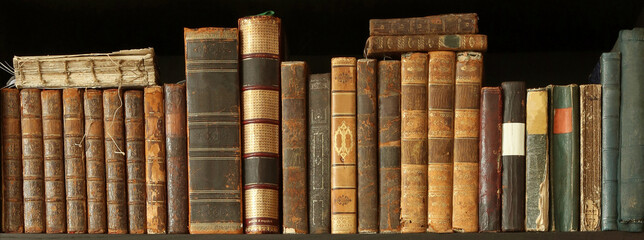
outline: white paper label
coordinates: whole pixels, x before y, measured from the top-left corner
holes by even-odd
[[[503,123],[502,136],[502,156],[525,156],[525,123]]]

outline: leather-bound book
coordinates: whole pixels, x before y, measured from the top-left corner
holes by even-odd
[[[242,93],[243,115],[242,119],[244,146],[243,154],[244,164],[244,180],[245,232],[251,234],[280,233],[279,205],[280,185],[280,158],[279,154],[280,128],[280,41],[281,19],[271,16],[261,15],[241,18],[238,21],[241,45]]]
[[[378,151],[377,118],[377,94],[376,75],[377,61],[374,59],[359,59],[357,62],[357,135],[357,156],[358,178],[358,233],[378,233]]]
[[[331,146],[330,142],[331,138],[330,131],[331,105],[331,92],[330,73],[325,73],[321,74],[311,74],[309,78],[308,93],[308,138],[308,156],[309,162],[308,166],[309,194],[309,232],[315,234],[330,233],[330,192]]]
[[[103,94],[102,90],[88,89],[84,92],[84,107],[85,149],[86,172],[87,196],[87,233],[107,233],[107,224],[106,219],[107,214],[106,203],[106,173],[104,128],[103,107]]]
[[[479,156],[479,133],[480,95],[483,73],[483,61],[482,54],[478,52],[459,52],[456,57],[455,90],[454,144],[453,201],[453,208],[452,227],[455,232],[478,232],[478,188]]]
[[[602,54],[600,60],[600,74],[602,89],[602,134],[601,144],[602,146],[601,180],[602,184],[601,189],[601,229],[604,231],[618,230],[617,223],[617,202],[618,188],[617,175],[619,164],[619,145],[620,133],[619,128],[620,124],[619,120],[620,102],[620,80],[621,56],[619,52],[608,52]]]
[[[419,17],[405,18],[383,19],[369,19],[369,30],[371,36],[380,35],[403,35],[426,34],[444,34],[467,33],[478,33],[478,15],[475,13],[465,13],[461,14],[447,14]]]
[[[2,171],[2,232],[7,233],[22,233],[24,229],[23,181],[22,171],[21,132],[21,121],[20,92],[16,89],[5,88],[0,91],[1,97],[2,130],[1,128],[2,149],[1,157]]]
[[[42,119],[44,160],[45,198],[46,233],[64,233],[66,229],[65,174],[65,166],[63,156],[63,122],[62,95],[60,90],[43,90],[41,93]]]
[[[524,82],[503,82],[502,85],[503,90],[504,104],[502,132],[502,224],[502,231],[506,232],[517,231],[523,231],[525,228],[525,186],[526,166],[525,160],[526,106],[526,90]]]
[[[85,136],[83,98],[83,90],[74,88],[62,89],[62,107],[64,135],[64,152],[65,157],[64,168],[66,191],[66,209],[67,233],[87,233],[87,195],[85,153],[85,145],[83,137]],[[43,124],[44,129],[46,132],[46,126]],[[45,107],[42,112],[45,113]]]
[[[23,189],[24,209],[24,229],[25,233],[44,233],[46,228],[45,219],[46,210],[45,201],[44,170],[43,143],[42,112],[41,103],[41,91],[38,89],[24,89],[20,91],[21,109],[22,156]]]
[[[401,64],[399,60],[384,60],[378,62],[378,130],[379,152],[378,156],[379,166],[379,178],[378,182],[379,190],[379,233],[400,233],[401,229],[400,224],[401,169],[400,171],[401,141],[401,110],[400,106],[401,102],[400,96],[401,90]]]
[[[479,232],[497,232],[501,231],[501,192],[502,186],[501,175],[502,171],[501,161],[503,111],[503,104],[502,91],[501,87],[483,87],[481,91],[480,136],[480,144],[479,189]]]
[[[427,87],[429,54],[425,53],[408,53],[401,56],[401,232],[406,233],[418,233],[427,231],[428,213],[428,180],[427,170],[428,154],[427,143],[428,121],[427,106],[428,100]]]
[[[526,218],[525,222],[527,231],[547,231],[549,223],[549,182],[548,171],[549,167],[548,138],[548,92],[546,88],[527,89],[526,106],[526,205]]]
[[[601,128],[602,123],[601,118],[601,84],[589,84],[579,86],[580,102],[580,197],[580,231],[600,231],[601,207]]]
[[[141,234],[145,233],[146,227],[146,204],[145,145],[145,127],[144,118],[143,91],[139,90],[129,90],[124,92],[124,97],[126,153],[127,179],[128,213],[129,234]]]
[[[551,129],[552,133],[551,144],[551,162],[550,166],[553,202],[551,212],[554,216],[554,229],[557,231],[567,232],[579,230],[580,209],[579,172],[579,89],[577,85],[573,84],[564,86],[554,86],[552,90],[551,118],[553,122]]]
[[[356,59],[352,57],[335,57],[331,61],[331,148],[331,233],[336,234],[346,234],[357,233],[357,187],[356,150],[357,146],[356,141],[356,68]]]
[[[171,234],[184,234],[188,233],[188,176],[187,143],[186,114],[186,97],[185,84],[164,84],[165,104],[165,145],[167,180],[166,178],[167,190],[167,232]]]
[[[282,127],[282,155],[283,211],[283,233],[288,234],[308,234],[307,164],[307,133],[306,112],[307,108],[306,99],[306,89],[308,73],[306,62],[296,61],[298,62],[282,62],[281,67],[281,101],[282,105],[281,109]]]
[[[233,28],[202,28],[198,29],[184,29],[186,69],[186,82],[188,157],[189,232],[193,234],[224,234],[243,233],[242,188],[242,173],[240,135],[240,94],[238,68],[238,30]],[[181,126],[177,125],[173,131],[177,142],[182,139],[178,132]],[[174,155],[179,159],[169,161],[179,164],[182,151]],[[177,105],[175,111],[180,111],[181,106]],[[169,168],[169,173],[175,171]],[[180,177],[180,171],[175,177]],[[181,189],[175,189],[177,194]],[[180,145],[176,150],[181,150]]]
[[[166,234],[167,213],[166,190],[165,136],[164,111],[164,98],[163,87],[159,86],[152,86],[144,88],[144,106],[143,106],[145,122],[145,180],[146,185],[145,189],[146,195],[146,230],[148,234]]]
[[[410,52],[446,51],[478,51],[483,52],[487,50],[487,36],[480,34],[461,34],[447,35],[428,34],[424,35],[411,35],[389,36],[370,36],[367,40],[365,50],[367,57],[391,56],[395,56]]]
[[[429,69],[427,106],[428,110],[428,129],[427,133],[428,145],[427,179],[428,189],[428,206],[427,210],[428,224],[427,231],[441,233],[452,232],[453,158],[454,136],[454,110],[455,76],[456,56],[454,52],[443,51],[429,52]]]
[[[127,182],[125,152],[125,142],[124,103],[121,90],[115,89],[107,89],[103,91],[104,145],[105,152],[106,186],[107,220],[107,232],[110,234],[123,234],[128,233],[128,207]]]

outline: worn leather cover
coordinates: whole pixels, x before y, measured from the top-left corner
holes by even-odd
[[[22,171],[21,132],[21,121],[20,92],[16,89],[5,88],[0,91],[1,102],[2,126],[1,132],[2,144],[2,152],[1,156],[2,160],[2,232],[7,233],[22,233],[24,229],[23,181]]]
[[[167,177],[166,181],[167,187],[167,232],[170,234],[183,234],[188,233],[188,170],[187,149],[186,106],[186,84],[164,84],[165,104],[165,150]]]
[[[378,153],[377,112],[377,87],[376,82],[377,60],[373,59],[358,59],[357,64],[357,149],[358,184],[358,233],[378,233]]]
[[[107,233],[107,225],[106,218],[107,214],[106,203],[106,173],[104,128],[103,107],[103,90],[87,89],[84,93],[84,108],[85,148],[87,196],[87,233]]]
[[[502,91],[501,87],[484,87],[481,89],[480,138],[480,143],[479,186],[479,232],[497,232],[501,230],[501,192],[502,186],[501,175],[502,171],[501,160],[502,134],[503,114],[503,104]]]
[[[296,233],[301,234],[308,233],[307,165],[307,124],[306,117],[307,106],[306,94],[308,71],[307,66],[305,62],[282,62],[281,67],[281,100],[282,106],[281,110],[282,124],[282,176],[283,190],[282,194],[283,198],[283,233],[288,234]]]
[[[144,118],[143,91],[139,90],[129,90],[124,93],[125,127],[126,149],[127,175],[128,215],[129,234],[140,234],[145,233],[146,227],[146,204],[145,145],[145,127]]]
[[[143,106],[145,123],[145,180],[146,185],[145,189],[146,195],[146,230],[148,234],[166,234],[167,212],[166,189],[166,173],[165,150],[164,98],[163,87],[159,86],[152,86],[144,88],[144,102]]]
[[[378,129],[379,153],[378,157],[379,165],[379,233],[400,233],[401,229],[400,224],[401,171],[400,169],[401,147],[401,101],[400,97],[401,91],[401,64],[399,60],[384,60],[378,62]]]
[[[601,123],[601,96],[601,85],[597,84],[579,85],[580,103],[580,197],[580,231],[600,231],[601,207]]]
[[[85,146],[83,138],[85,134],[84,122],[83,93],[81,89],[70,88],[62,90],[62,124],[64,128],[64,171],[66,191],[66,218],[62,218],[67,220],[67,233],[87,233],[87,195],[85,153]],[[45,132],[47,128],[43,120],[43,125]],[[43,117],[46,109],[43,106]],[[45,99],[43,93],[43,100]]]
[[[325,73],[321,74],[311,74],[309,78],[308,91],[308,148],[308,153],[309,207],[309,232],[313,234],[330,233],[330,180],[331,158],[330,160],[331,147],[330,143],[331,137],[330,133],[331,111],[331,90],[330,73]]]
[[[483,52],[487,50],[487,36],[479,34],[466,34],[444,35],[429,34],[427,35],[413,35],[391,36],[370,36],[367,40],[365,51],[368,57],[374,57],[386,55],[390,55],[394,56],[409,52],[447,51],[479,51]]]
[[[549,220],[549,182],[548,171],[549,167],[548,136],[548,92],[546,88],[527,89],[526,110],[526,203],[526,231],[547,231]]]
[[[476,13],[464,13],[462,14],[446,14],[421,17],[404,18],[384,19],[370,19],[369,24],[369,31],[371,36],[380,35],[404,35],[427,34],[446,34],[469,33],[478,33],[478,17]]]
[[[46,215],[44,176],[43,137],[41,99],[41,91],[37,89],[24,89],[20,91],[21,99],[21,115],[22,149],[23,194],[24,204],[24,229],[25,233],[41,233],[45,232],[46,225],[45,213]]]
[[[601,168],[602,173],[601,178],[601,229],[604,231],[617,230],[617,212],[618,178],[617,173],[619,165],[619,154],[620,124],[619,120],[620,102],[620,82],[621,54],[618,52],[608,52],[602,54],[600,60],[600,74],[602,89],[602,130],[601,137],[602,151],[601,155],[602,159]]]
[[[504,97],[503,127],[502,134],[502,222],[502,231],[523,231],[525,224],[525,192],[526,188],[525,181],[526,172],[525,153],[525,147],[526,99],[526,90],[524,82],[503,82],[502,85]]]
[[[481,53],[477,52],[461,52],[456,55],[455,99],[454,136],[453,209],[452,225],[454,232],[478,232],[478,188],[479,156],[479,133],[480,95],[483,73],[483,58]]]
[[[123,91],[116,89],[107,89],[103,91],[104,143],[105,153],[106,185],[107,219],[107,232],[110,234],[123,234],[128,233],[128,192],[126,161],[124,109],[126,105],[123,100]]]
[[[428,199],[428,207],[427,212],[428,222],[427,231],[441,233],[452,232],[453,161],[454,137],[454,117],[456,53],[447,51],[429,52],[429,70],[427,107],[428,111],[428,130],[427,134],[428,142],[428,163],[427,167]]]
[[[64,233],[66,229],[65,175],[65,166],[63,156],[63,130],[62,95],[60,90],[42,90],[41,95],[42,117],[44,161],[44,183],[45,199],[46,233]]]
[[[427,89],[429,55],[425,53],[408,53],[401,56],[401,233],[418,233],[427,231],[428,183],[427,178],[428,146],[427,142],[428,120],[427,107],[428,99]]]

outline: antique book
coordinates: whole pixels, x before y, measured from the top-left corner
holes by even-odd
[[[84,140],[85,132],[84,123],[83,90],[75,88],[62,89],[62,109],[64,136],[64,170],[66,191],[66,209],[67,233],[87,233],[87,195],[85,153],[85,147]],[[43,118],[46,109],[43,106]],[[46,131],[46,127],[43,123],[44,130]]]
[[[21,109],[22,156],[23,189],[24,209],[24,233],[41,233],[45,232],[46,225],[45,220],[46,209],[45,202],[44,170],[43,143],[42,113],[41,102],[41,91],[37,89],[24,89],[20,91]]]
[[[395,56],[408,52],[448,51],[487,51],[487,36],[479,34],[465,34],[443,35],[427,34],[429,35],[413,35],[391,36],[370,36],[367,41],[365,51],[368,57],[373,57],[390,55]]]
[[[156,84],[157,74],[155,68],[153,47],[143,49],[125,50],[109,53],[101,53],[66,55],[13,57],[13,64],[15,69],[16,79],[15,84],[17,88],[98,88],[121,87],[142,87]]]
[[[242,113],[244,174],[244,220],[245,232],[251,234],[280,233],[279,209],[280,181],[280,157],[279,153],[280,129],[280,42],[281,20],[276,17],[263,15],[240,18],[238,22],[241,45],[242,93],[243,115]]]
[[[308,233],[307,165],[307,132],[306,113],[307,109],[306,98],[306,92],[308,72],[306,62],[296,61],[298,62],[282,62],[281,67],[281,103],[282,155],[282,182],[283,198],[282,207],[283,233],[288,234],[296,233],[299,234],[304,234]]]
[[[525,186],[526,166],[525,159],[526,107],[525,103],[526,97],[526,90],[524,82],[502,82],[504,102],[503,106],[502,145],[502,208],[501,227],[503,232],[516,231],[523,231],[525,226],[525,196],[526,184]]]
[[[358,233],[378,233],[378,158],[377,113],[377,87],[376,78],[377,60],[373,59],[358,59],[356,68],[357,74],[357,94],[356,98],[357,106],[357,157],[358,179]]]
[[[525,227],[527,231],[548,231],[549,215],[549,184],[548,171],[549,167],[548,124],[548,92],[546,88],[527,89],[526,106],[526,205]]]
[[[331,92],[330,73],[324,73],[322,74],[311,74],[309,78],[308,93],[308,157],[309,161],[308,168],[308,178],[309,184],[308,188],[309,206],[309,232],[315,234],[330,233],[330,180],[331,158],[330,159],[331,147],[330,142]]]
[[[453,178],[453,208],[452,227],[455,232],[478,232],[478,188],[479,156],[479,133],[480,95],[483,73],[483,61],[482,54],[478,52],[458,52],[456,58],[455,86],[454,103],[454,152],[453,159],[454,163]]]
[[[127,184],[128,224],[129,234],[141,234],[145,233],[146,227],[146,188],[145,135],[144,111],[143,100],[143,91],[139,90],[127,90],[124,94],[125,141],[126,151]]]
[[[103,114],[103,90],[87,89],[84,93],[83,103],[84,111],[85,160],[86,164],[87,204],[87,233],[107,233],[107,225],[106,218],[107,214],[106,203],[106,174],[105,151],[105,146]]]
[[[336,234],[346,234],[357,233],[357,177],[356,160],[357,156],[356,145],[356,84],[357,72],[356,59],[352,57],[336,57],[331,60],[331,144],[331,233]]]
[[[143,107],[145,123],[145,181],[146,185],[145,189],[146,195],[146,232],[149,234],[166,234],[167,213],[166,190],[165,136],[164,111],[164,95],[162,86],[151,86],[144,89],[144,99]]]
[[[2,169],[2,233],[22,233],[24,229],[23,181],[22,171],[23,173],[21,145],[22,144],[21,131],[21,120],[20,93],[18,89],[4,88],[0,91],[1,97],[1,104],[0,108],[2,116],[2,127],[1,131],[2,147],[1,159]]]
[[[107,89],[103,91],[104,146],[105,152],[104,154],[106,174],[105,178],[106,180],[107,226],[107,233],[112,234],[123,234],[128,233],[128,210],[127,179],[125,143],[124,103],[121,90],[117,89]]]
[[[238,69],[238,30],[233,28],[211,28],[189,29],[185,28],[184,32],[185,42],[186,78],[188,173],[188,189],[189,231],[193,234],[224,234],[243,233],[241,144],[240,133],[240,93]],[[176,141],[181,140],[180,125],[173,130]],[[168,192],[180,193],[181,189],[175,189]],[[181,111],[180,105],[176,105],[176,112]],[[168,159],[179,165],[179,159],[172,160]],[[181,188],[170,183],[173,188]],[[180,152],[175,157],[180,158]],[[180,177],[180,171],[175,177]],[[175,171],[169,168],[170,173]]]
[[[502,172],[501,159],[503,112],[503,104],[502,91],[501,87],[484,87],[481,89],[480,128],[480,140],[479,147],[480,151],[479,182],[479,232],[497,232],[501,231],[501,193],[502,185],[501,174]]]
[[[447,14],[419,17],[405,18],[383,19],[369,19],[369,28],[370,36],[383,35],[407,35],[430,34],[448,34],[471,33],[478,33],[478,17],[476,13],[464,13],[460,14]]]
[[[551,128],[552,133],[550,153],[551,157],[550,171],[550,175],[552,187],[552,211],[554,222],[553,228],[557,231],[567,232],[579,230],[579,221],[580,217],[579,198],[579,149],[579,89],[577,85],[573,84],[564,86],[552,86],[552,102],[550,109],[552,124]]]
[[[427,201],[428,205],[427,212],[427,232],[434,232],[443,233],[452,232],[453,160],[454,138],[454,117],[456,53],[447,51],[429,52],[428,89],[427,107],[428,111],[427,118],[428,125],[427,137],[428,141],[427,182],[428,186]]]
[[[602,97],[600,84],[579,85],[580,105],[580,186],[580,231],[600,231],[601,207],[601,124],[601,97]]]
[[[428,94],[427,82],[428,76],[428,63],[429,57],[427,53],[406,53],[401,58],[401,233],[413,233],[426,232],[428,225],[428,189],[427,173],[428,151],[427,137],[428,127],[428,116],[427,112]]]
[[[601,155],[602,159],[601,168],[602,173],[601,178],[601,227],[603,231],[617,230],[617,212],[618,178],[617,173],[619,166],[619,144],[620,134],[619,130],[620,124],[619,120],[620,102],[620,82],[621,56],[619,52],[608,52],[602,54],[600,60],[600,74],[602,89],[602,130],[601,137],[602,151]]]
[[[62,95],[60,90],[42,90],[41,95],[42,130],[44,165],[44,182],[46,229],[45,233],[66,233],[66,225],[65,168],[63,152],[63,122]]]
[[[166,180],[167,190],[167,233],[174,234],[184,234],[188,233],[188,178],[187,141],[186,114],[186,88],[185,84],[164,84],[165,104],[165,150],[167,178]]]
[[[379,233],[401,233],[400,220],[401,173],[400,167],[401,146],[401,110],[400,106],[401,102],[400,98],[401,90],[401,64],[399,60],[384,60],[378,62],[377,72],[378,70],[378,137],[379,145],[378,149],[379,173]]]

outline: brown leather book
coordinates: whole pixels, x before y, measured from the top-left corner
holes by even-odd
[[[16,89],[5,88],[0,91],[1,95],[2,127],[1,131],[2,147],[2,152],[1,156],[2,162],[2,232],[7,233],[22,233],[24,229],[23,181],[22,173],[21,130],[21,121],[20,92]]]
[[[148,234],[166,234],[167,213],[166,190],[166,176],[164,120],[164,104],[163,87],[159,86],[152,86],[144,88],[144,106],[145,128],[145,156],[146,162],[145,167],[146,191],[146,229]]]
[[[502,170],[501,165],[502,130],[503,118],[503,106],[502,89],[499,87],[485,87],[481,89],[480,128],[480,147],[479,186],[479,208],[478,212],[479,216],[479,232],[499,232],[501,229],[501,174]]]
[[[139,90],[129,90],[124,92],[124,97],[126,153],[127,183],[129,234],[141,234],[145,233],[146,227],[146,205],[145,144],[145,129],[144,118],[143,91]]]
[[[332,151],[331,158],[331,234],[346,234],[357,233],[357,201],[356,152],[356,59],[352,57],[337,57],[331,59],[331,114],[332,118],[331,123],[331,147]]]
[[[373,59],[359,59],[357,62],[357,156],[358,178],[358,233],[378,233],[378,167],[377,106],[377,77],[376,79],[377,60]]]
[[[371,36],[380,35],[403,35],[426,34],[445,34],[468,33],[478,33],[478,17],[476,13],[464,13],[460,14],[447,14],[419,17],[405,18],[383,19],[369,19],[369,30]]]
[[[106,219],[107,214],[106,203],[106,173],[105,150],[103,107],[103,90],[87,89],[84,93],[84,106],[85,148],[87,196],[87,233],[107,233],[107,224]]]
[[[107,214],[107,228],[109,234],[124,234],[128,232],[128,204],[126,166],[125,156],[124,115],[124,104],[121,91],[117,89],[107,89],[103,91],[104,142],[106,170],[106,192]]]
[[[478,52],[458,52],[456,58],[455,92],[454,143],[453,202],[453,208],[452,227],[455,232],[478,232],[478,197],[479,147],[479,124],[480,94],[483,72],[483,63],[482,54]]]
[[[467,34],[441,35],[429,34],[427,35],[413,35],[391,36],[370,36],[367,41],[365,51],[368,57],[387,56],[396,56],[408,52],[448,51],[487,51],[487,36],[479,34]]]
[[[188,173],[187,150],[186,104],[186,99],[185,84],[164,84],[165,104],[165,150],[167,177],[167,199],[168,203],[167,224],[167,232],[171,234],[183,234],[188,233]]]
[[[307,163],[307,124],[306,117],[307,105],[306,94],[308,71],[307,66],[305,62],[282,62],[281,67],[282,134],[282,152],[283,156],[282,160],[283,206],[283,233],[288,234],[296,233],[301,234],[308,234]]]
[[[401,232],[406,233],[413,233],[426,232],[428,225],[428,177],[427,173],[428,151],[427,137],[428,129],[428,113],[427,109],[428,97],[427,91],[428,71],[428,63],[429,57],[427,53],[408,53],[401,56],[401,164]]]
[[[455,63],[456,59],[454,52],[442,51],[429,52],[428,96],[427,100],[428,110],[428,164],[427,168],[428,196],[428,207],[427,211],[428,223],[427,232],[452,232],[452,205],[454,128]]]
[[[65,184],[65,165],[63,159],[63,148],[62,99],[60,90],[41,90],[42,131],[44,156],[44,171],[46,222],[46,233],[63,233],[66,231]]]
[[[44,174],[43,143],[42,115],[41,100],[41,91],[38,89],[24,89],[20,91],[21,99],[21,119],[22,141],[23,191],[24,207],[26,211],[24,213],[24,229],[25,233],[41,233],[45,232],[45,197]]]
[[[580,222],[580,231],[600,231],[601,211],[601,167],[602,152],[601,148],[602,110],[602,93],[600,84],[579,85],[580,103],[580,196],[580,211],[581,215]]]
[[[83,93],[82,89],[70,88],[62,90],[62,101],[63,107],[62,111],[63,117],[64,138],[65,168],[64,172],[65,176],[67,217],[67,233],[87,233],[87,195],[85,153],[84,134],[85,136],[83,106]],[[43,107],[43,114],[45,112]]]

